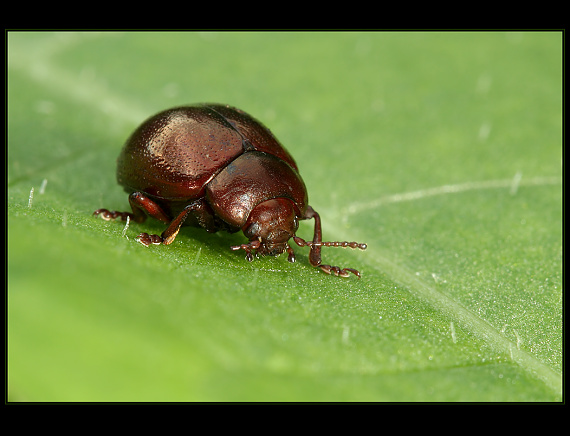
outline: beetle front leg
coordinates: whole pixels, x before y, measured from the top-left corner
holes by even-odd
[[[257,239],[252,241],[248,243],[235,246],[230,246],[230,249],[235,251],[238,250],[243,249],[246,253],[246,258],[249,262],[253,261],[253,256],[252,251],[254,251],[258,249],[261,245],[261,239]]]
[[[323,272],[337,276],[348,277],[352,272],[359,278],[362,276],[358,270],[350,268],[340,268],[340,267],[322,264],[321,253],[321,246],[327,246],[342,247],[359,248],[363,250],[367,248],[366,244],[354,242],[323,242],[320,216],[312,207],[308,206],[304,218],[309,219],[313,218],[315,221],[313,242],[308,242],[299,237],[295,236],[293,238],[296,243],[300,246],[310,246],[309,260],[312,266],[320,268]]]
[[[323,272],[337,276],[344,277],[349,277],[349,272],[353,273],[354,274],[360,279],[361,275],[359,271],[351,268],[342,268],[335,266],[321,264],[321,265],[318,266]]]
[[[328,242],[322,243],[324,242],[308,242],[299,237],[295,236],[292,239],[300,246],[309,246],[311,249],[309,257],[311,265],[320,268],[323,272],[337,276],[344,277],[349,277],[349,272],[354,273],[359,279],[361,276],[360,271],[350,268],[342,268],[321,263],[320,254],[320,247],[324,245],[329,246]],[[365,244],[351,243],[332,243],[332,246],[343,246],[357,248],[356,245],[360,248],[364,249],[366,248]],[[318,251],[319,256],[318,260],[310,257],[313,252]],[[360,247],[364,245],[364,248]]]
[[[290,245],[288,244],[286,244],[286,249],[288,253],[288,261],[292,263],[293,263],[296,261],[296,257],[294,251]]]

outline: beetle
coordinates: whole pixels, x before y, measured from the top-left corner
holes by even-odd
[[[123,219],[143,223],[148,215],[169,225],[161,235],[141,233],[137,240],[144,245],[173,243],[182,225],[198,226],[209,232],[224,231],[232,233],[242,230],[250,242],[229,247],[233,250],[245,250],[247,261],[253,261],[253,255],[279,255],[287,250],[289,262],[295,262],[295,254],[288,242],[291,238],[299,246],[309,246],[309,263],[328,274],[345,277],[352,273],[361,278],[359,270],[323,264],[321,260],[321,246],[367,249],[366,244],[354,242],[322,242],[321,217],[309,204],[307,191],[295,160],[266,127],[244,111],[228,105],[203,103],[189,106],[181,106],[162,111],[143,122],[127,140],[117,160],[117,180],[127,193],[132,212],[122,212],[99,209],[92,213],[106,220]],[[306,241],[296,235],[299,220],[315,219],[313,241]]]

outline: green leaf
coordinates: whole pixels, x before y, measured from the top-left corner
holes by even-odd
[[[98,33],[8,32],[8,296],[8,401],[562,401],[562,37],[560,32],[499,33],[343,32]],[[145,247],[135,241],[139,232],[160,233],[165,227],[152,219],[141,225],[104,221],[91,215],[96,208],[128,210],[127,194],[115,183],[115,160],[125,139],[145,118],[167,107],[204,101],[228,103],[244,109],[266,124],[296,158],[309,191],[310,204],[322,215],[325,239],[367,242],[367,251],[324,248],[324,262],[361,270],[363,279],[328,276],[309,265],[306,248],[297,248],[297,262],[290,265],[285,256],[245,261],[243,253],[230,251],[229,245],[246,242],[242,234],[208,234],[200,229],[184,228],[172,245]],[[300,236],[311,238],[312,223],[301,223]]]

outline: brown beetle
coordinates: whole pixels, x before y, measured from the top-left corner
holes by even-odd
[[[328,246],[366,249],[366,245],[354,242],[322,242],[320,215],[308,205],[307,190],[293,158],[266,127],[245,112],[227,105],[213,104],[199,104],[192,106],[178,107],[163,111],[146,120],[128,139],[118,158],[117,179],[128,193],[132,213],[98,209],[93,213],[107,220],[119,218],[143,222],[147,215],[169,224],[161,236],[141,233],[137,239],[143,244],[169,244],[174,240],[182,225],[199,226],[210,232],[223,230],[233,233],[241,229],[250,242],[229,248],[245,250],[247,260],[253,261],[253,254],[277,255],[287,251],[289,262],[295,262],[295,253],[288,243],[291,238],[300,246],[310,246],[309,262],[329,274],[345,277],[352,273],[360,277],[360,272],[354,269],[321,264],[321,246]],[[308,242],[297,236],[298,220],[315,219],[313,242]]]

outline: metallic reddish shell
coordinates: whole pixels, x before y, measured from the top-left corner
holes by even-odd
[[[202,198],[205,194],[205,186],[232,161],[245,152],[253,150],[262,151],[278,157],[297,170],[297,165],[293,159],[267,128],[243,111],[226,105],[212,104],[178,107],[161,112],[146,120],[128,139],[118,159],[117,179],[127,192],[141,191],[157,199],[171,200],[177,202]]]
[[[239,131],[246,140],[249,141],[255,150],[266,152],[279,158],[286,162],[298,172],[298,167],[292,156],[288,152],[279,142],[268,128],[245,112],[239,109],[225,105],[208,105],[222,116]]]

